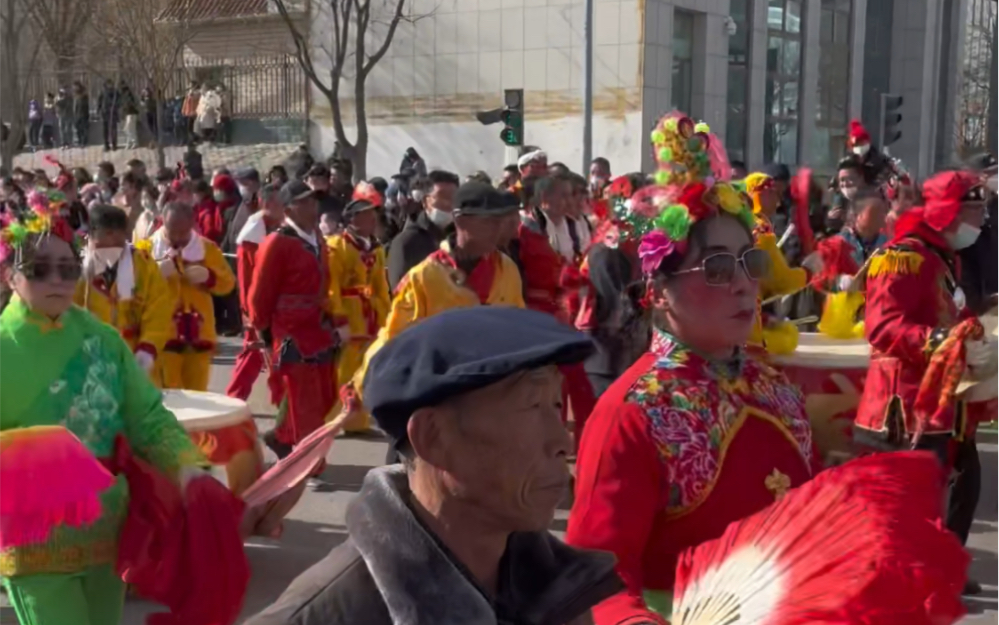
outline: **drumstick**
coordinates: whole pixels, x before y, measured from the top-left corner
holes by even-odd
[[[799,326],[817,322],[819,321],[819,317],[814,315],[810,315],[799,319],[787,321],[794,326]]]

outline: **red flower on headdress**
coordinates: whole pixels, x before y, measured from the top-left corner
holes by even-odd
[[[50,233],[55,236],[72,245],[75,234],[72,228],[65,219],[53,216],[50,228]]]
[[[619,176],[612,181],[604,191],[604,197],[609,198],[629,198],[633,195],[634,191],[631,179],[627,176]]]
[[[697,221],[709,215],[713,210],[711,206],[705,202],[704,198],[710,188],[703,183],[699,182],[686,185],[674,203],[686,206],[693,220]]]
[[[359,200],[366,201],[375,206],[384,206],[384,200],[382,196],[373,185],[365,181],[361,181],[355,188],[352,196],[352,200]]]

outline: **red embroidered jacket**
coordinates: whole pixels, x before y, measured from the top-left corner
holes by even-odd
[[[284,339],[290,339],[302,357],[308,359],[337,346],[332,323],[332,309],[328,296],[329,289],[328,252],[322,237],[318,237],[316,249],[297,235],[292,228],[285,226],[266,237],[255,257],[256,262],[249,292],[249,315],[252,326],[263,336],[271,337],[276,358]]]
[[[649,622],[666,623],[662,615],[669,609],[677,558],[686,549],[721,535],[730,523],[763,509],[788,489],[809,480],[818,463],[800,392],[778,371],[761,362],[743,356],[727,363],[710,362],[679,344],[669,335],[657,330],[649,350],[601,396],[585,428],[578,454],[575,500],[569,519],[566,542],[575,546],[610,551],[618,557],[617,570],[627,589],[594,607],[595,625],[618,625]]]
[[[912,236],[901,240],[875,255],[871,260],[866,279],[865,333],[871,345],[871,361],[857,415],[856,426],[885,434],[894,426],[898,434],[915,432],[916,426],[912,408],[933,351],[946,336],[948,330],[965,315],[956,305],[957,277],[956,260],[950,252]],[[940,407],[929,419],[925,433],[963,433],[963,425],[955,422],[955,405]],[[894,424],[888,420],[889,412],[899,415],[901,423]]]

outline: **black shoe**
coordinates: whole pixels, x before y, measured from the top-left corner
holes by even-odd
[[[272,430],[263,435],[263,439],[265,443],[275,454],[279,460],[282,460],[289,455],[293,449],[292,445],[277,440],[275,432]]]
[[[964,587],[962,594],[966,596],[973,596],[978,595],[982,592],[982,588],[980,583],[972,579],[968,579]]]

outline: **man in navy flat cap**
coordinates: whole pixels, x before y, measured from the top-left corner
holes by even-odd
[[[588,338],[544,313],[507,307],[474,307],[443,312],[403,331],[373,356],[364,383],[366,405],[403,457],[404,463],[371,470],[346,514],[349,539],[292,583],[274,605],[250,621],[247,625],[367,625],[590,624],[590,608],[623,586],[614,573],[612,555],[569,548],[547,531],[569,480],[566,457],[573,445],[560,419],[561,381],[557,366],[582,361],[594,349]]]

